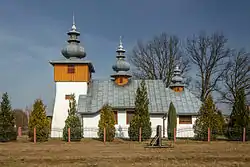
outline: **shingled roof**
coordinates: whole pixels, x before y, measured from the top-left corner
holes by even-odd
[[[82,114],[93,114],[97,112],[101,109],[104,104],[108,104],[115,108],[134,108],[134,106],[136,91],[141,81],[142,80],[130,80],[128,84],[121,86],[116,85],[114,81],[110,80],[93,80],[88,90],[88,95],[80,95],[78,103],[78,112]],[[168,110],[170,102],[172,101],[176,108],[177,114],[182,115],[197,114],[200,107],[201,103],[198,98],[196,98],[187,88],[182,92],[175,92],[169,88],[165,88],[163,81],[159,80],[146,80],[145,83],[146,83],[149,101],[149,111],[151,114],[160,113],[158,114],[166,113]]]

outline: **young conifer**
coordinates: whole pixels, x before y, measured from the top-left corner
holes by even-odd
[[[63,139],[64,141],[68,141],[68,128],[70,128],[70,140],[73,141],[80,141],[82,137],[82,133],[81,122],[79,116],[77,114],[76,103],[75,96],[76,95],[72,94],[69,103],[68,117],[67,118],[65,121],[65,126],[63,130]]]
[[[32,142],[34,139],[34,128],[36,128],[36,141],[41,142],[47,141],[49,136],[49,123],[48,119],[46,115],[46,107],[41,99],[36,99],[33,105],[33,107],[30,116],[28,125],[29,127],[29,136]]]
[[[12,110],[9,98],[7,92],[3,94],[2,99],[0,106],[0,141],[3,142],[11,141],[16,140],[17,136],[17,132],[15,126],[15,121],[14,114]]]
[[[129,136],[131,140],[138,140],[139,138],[139,129],[141,128],[141,135],[142,140],[145,140],[150,138],[152,133],[150,118],[148,106],[149,105],[149,101],[147,93],[147,89],[145,81],[144,80],[139,84],[141,85],[137,88],[135,102],[135,110],[134,115],[130,123],[129,129],[128,130]]]

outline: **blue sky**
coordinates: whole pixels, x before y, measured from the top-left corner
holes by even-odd
[[[245,47],[248,52],[250,49],[249,45],[250,33],[250,12],[249,8],[250,4],[250,0],[206,0],[117,0],[73,0],[69,1],[57,0],[2,0],[0,7],[0,77],[0,94],[7,91],[10,95],[13,108],[25,108],[26,105],[31,105],[36,98],[42,98],[46,104],[50,104],[53,99],[54,93],[53,68],[47,61],[62,58],[61,49],[66,43],[67,37],[66,32],[70,29],[72,22],[72,13],[75,13],[77,27],[80,31],[82,44],[85,48],[87,55],[86,59],[91,60],[96,68],[96,73],[92,76],[95,78],[108,78],[112,71],[111,67],[115,60],[115,50],[117,46],[120,35],[124,36],[124,45],[127,51],[131,50],[138,39],[145,40],[149,39],[163,32],[177,35],[182,39],[204,30],[208,32],[221,31],[229,38],[230,45],[235,48]]]

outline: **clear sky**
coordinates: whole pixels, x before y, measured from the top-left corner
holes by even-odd
[[[124,37],[124,46],[128,51],[132,49],[137,39],[145,40],[164,32],[177,35],[182,39],[204,30],[208,32],[217,31],[223,31],[228,38],[232,47],[236,48],[245,47],[249,52],[250,28],[250,0],[154,0],[72,0],[68,1],[60,0],[1,0],[0,11],[0,94],[7,91],[10,95],[11,99],[14,108],[25,108],[26,105],[31,105],[36,98],[42,98],[48,106],[52,101],[54,96],[53,68],[47,61],[62,58],[61,49],[66,43],[67,37],[66,32],[70,29],[72,22],[72,13],[75,13],[77,27],[81,33],[80,39],[87,53],[86,59],[91,60],[95,66],[96,72],[93,76],[95,78],[108,78],[112,71],[111,65],[115,62],[115,50],[118,44],[120,34]]]

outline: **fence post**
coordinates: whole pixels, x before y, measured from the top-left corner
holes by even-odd
[[[140,126],[139,131],[139,142],[141,142],[142,136],[142,130]]]
[[[243,142],[245,142],[246,138],[246,128],[244,126],[243,131]]]
[[[176,128],[174,128],[174,142],[176,142]]]
[[[18,127],[18,137],[21,137],[22,136],[22,132],[21,127]]]
[[[104,126],[104,136],[103,141],[105,145],[106,143],[106,128]]]
[[[33,138],[35,144],[36,142],[36,128],[34,128],[34,135]]]
[[[210,141],[210,136],[211,138],[210,134],[211,136],[210,132],[210,128],[208,128],[208,139],[207,139],[209,143]]]
[[[68,142],[71,142],[71,132],[69,127],[68,130]]]

